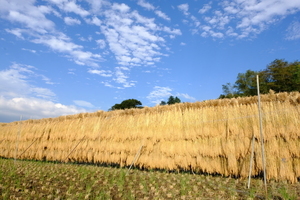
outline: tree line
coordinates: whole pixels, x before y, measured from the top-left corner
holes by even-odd
[[[228,83],[222,86],[223,94],[220,95],[219,98],[229,98],[249,96],[257,95],[257,89],[256,75],[259,75],[260,85],[260,93],[265,94],[272,90],[275,92],[285,92],[300,91],[300,62],[296,61],[290,63],[282,59],[276,59],[269,64],[266,68],[260,71],[247,70],[245,73],[240,73],[237,75],[237,79],[234,84]]]
[[[109,110],[109,111],[116,110],[126,109],[135,108],[143,108],[142,104],[139,100],[133,99],[129,99],[122,101],[120,104],[116,104],[112,106]],[[163,101],[161,101],[160,105],[169,105],[177,103],[179,103],[182,101],[176,96],[177,97],[170,96],[167,102]]]
[[[222,86],[223,95],[222,93],[218,98],[229,98],[251,96],[257,95],[257,87],[256,76],[259,75],[260,83],[260,92],[263,94],[269,93],[270,89],[276,92],[285,92],[300,91],[300,61],[288,62],[283,59],[276,59],[268,65],[265,69],[258,71],[248,70],[244,73],[238,73],[235,83],[227,83]],[[135,99],[123,100],[120,104],[116,104],[109,109],[110,110],[126,109],[135,108],[143,108],[142,103]],[[170,96],[167,101],[161,101],[159,105],[169,105],[177,103],[181,103],[181,101],[178,97]]]

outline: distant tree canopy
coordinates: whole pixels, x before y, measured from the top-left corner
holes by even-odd
[[[222,86],[223,94],[221,94],[219,98],[231,98],[241,96],[250,96],[257,95],[257,90],[256,75],[259,75],[260,83],[260,92],[263,94],[267,93],[271,90],[278,92],[285,92],[300,91],[300,62],[296,61],[292,63],[289,63],[282,59],[276,59],[267,66],[264,70],[260,71],[256,71],[248,70],[244,73],[239,73],[236,81],[234,84],[228,83]]]
[[[160,105],[169,105],[177,103],[180,103],[182,101],[176,96],[177,97],[170,96],[167,102],[163,101],[161,101]]]
[[[141,105],[143,104],[139,101],[135,99],[127,99],[129,100],[125,100],[120,103],[121,104],[116,104],[109,109],[110,110],[118,110],[123,109],[138,108],[144,108]]]

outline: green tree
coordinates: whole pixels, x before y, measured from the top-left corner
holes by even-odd
[[[246,73],[239,73],[237,77],[237,81],[235,83],[234,87],[237,88],[237,94],[240,96],[251,96],[257,94],[256,85],[256,76],[258,73],[254,71],[250,70],[247,70]]]
[[[288,62],[282,59],[280,60],[276,59],[267,66],[266,69],[258,72],[250,70],[248,70],[244,73],[239,73],[236,81],[234,85],[227,83],[226,85],[222,85],[223,94],[221,94],[219,98],[230,98],[240,96],[251,96],[257,94],[257,90],[256,75],[259,75],[260,85],[260,92],[263,94],[267,93],[271,90],[278,92],[283,92],[300,91],[300,62],[296,61],[292,63],[288,63]]]
[[[300,91],[300,62],[297,61],[291,64],[292,78],[293,82],[292,91]]]
[[[167,102],[168,106],[169,105],[177,103],[180,103],[181,101],[176,95],[175,99],[173,96],[170,96]]]
[[[168,104],[164,101],[161,101],[160,105],[166,105]]]
[[[127,99],[129,100],[125,100],[120,103],[121,104],[116,104],[109,109],[112,110],[127,109],[134,108],[144,108],[141,105],[143,104],[139,101],[135,99]]]
[[[175,98],[172,96],[170,96],[167,102],[168,105],[175,104]]]
[[[181,103],[181,101],[176,95],[175,99],[175,103]]]
[[[282,59],[279,60],[277,59],[268,65],[266,70],[264,71],[266,75],[266,79],[268,87],[276,92],[282,92],[299,91],[300,87],[299,85],[300,79],[300,64],[299,62],[289,63]]]
[[[232,83],[227,83],[224,85],[222,85],[223,95],[222,93],[219,97],[220,99],[225,98],[232,98],[238,96],[236,88],[236,86],[231,84]]]

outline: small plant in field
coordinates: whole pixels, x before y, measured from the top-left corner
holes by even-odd
[[[117,185],[122,188],[124,187],[126,176],[126,172],[123,170],[121,170],[119,175]]]
[[[187,190],[187,182],[185,178],[181,178],[180,181],[180,195],[186,195],[187,193],[186,188]]]
[[[256,193],[256,189],[253,187],[252,186],[249,190],[249,198],[253,198],[252,199],[254,198]]]
[[[278,191],[282,198],[284,198],[286,200],[295,200],[297,199],[297,195],[293,192],[292,191],[288,191],[287,188],[282,186]]]

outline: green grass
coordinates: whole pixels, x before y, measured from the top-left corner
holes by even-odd
[[[124,168],[101,167],[90,165],[64,164],[33,161],[14,161],[10,159],[0,159],[0,199],[101,199],[105,200],[110,199],[129,199],[197,199],[256,199],[264,197],[264,188],[261,180],[252,178],[250,190],[245,187],[247,180],[243,180],[219,176],[203,175],[184,173],[171,173],[159,171],[144,171],[133,169],[127,174],[128,169]],[[268,199],[299,199],[300,195],[300,183],[293,184],[271,181],[268,185]]]

